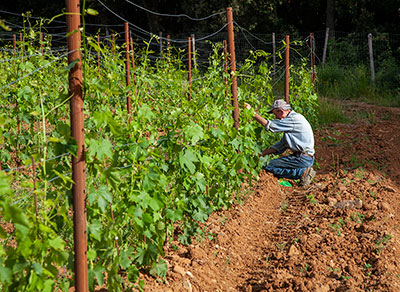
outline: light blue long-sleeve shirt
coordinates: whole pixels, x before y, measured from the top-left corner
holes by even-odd
[[[292,110],[284,119],[269,120],[264,129],[274,132],[285,132],[281,140],[270,147],[276,150],[278,154],[283,153],[287,149],[289,149],[295,153],[302,153],[307,154],[312,156],[315,154],[314,145],[314,138],[313,131],[311,126],[304,116]]]

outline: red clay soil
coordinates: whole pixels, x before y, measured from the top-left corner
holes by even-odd
[[[261,177],[254,190],[243,203],[239,203],[229,210],[213,214],[205,224],[207,228],[203,238],[194,238],[192,246],[184,246],[174,241],[166,247],[165,259],[170,266],[165,279],[158,279],[145,275],[140,276],[147,283],[143,291],[209,291],[313,291],[317,292],[340,291],[400,291],[400,110],[367,105],[346,103],[345,110],[354,121],[349,124],[334,124],[316,131],[316,177],[309,187],[300,187],[292,181],[293,187],[284,187],[271,175],[261,171]]]

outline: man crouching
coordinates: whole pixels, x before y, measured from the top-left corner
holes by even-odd
[[[304,116],[291,109],[290,105],[283,100],[279,99],[274,102],[272,109],[267,113],[274,113],[276,120],[267,120],[254,111],[254,118],[267,130],[273,132],[284,132],[283,136],[279,142],[262,151],[261,156],[273,154],[281,154],[287,149],[291,150],[292,154],[274,159],[265,167],[265,170],[274,174],[274,176],[291,179],[300,179],[300,186],[308,186],[312,181],[316,173],[312,167],[314,162],[314,138],[313,131],[311,126]],[[251,106],[245,102],[244,107],[250,110]]]

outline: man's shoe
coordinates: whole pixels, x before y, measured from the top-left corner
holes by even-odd
[[[307,168],[306,169],[302,175],[300,179],[300,186],[305,186],[309,185],[312,181],[316,174],[316,171],[311,167]]]

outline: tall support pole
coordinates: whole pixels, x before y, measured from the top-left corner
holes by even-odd
[[[272,51],[273,67],[273,76],[275,76],[276,72],[276,46],[275,37],[275,33],[272,33],[272,45],[273,53]]]
[[[188,37],[188,98],[189,102],[191,99],[191,82],[192,84],[191,77],[191,39],[192,38]]]
[[[22,33],[19,34],[20,38],[20,46],[21,56],[21,60],[22,62],[24,55],[23,57],[24,52],[24,48],[23,39]]]
[[[326,60],[326,55],[328,43],[329,35],[329,27],[326,28],[325,38],[323,52],[322,61],[322,65],[324,65]]]
[[[67,12],[67,34],[69,35],[67,40],[68,46],[68,64],[79,60],[71,69],[69,73],[70,108],[71,135],[77,142],[78,147],[76,157],[72,155],[72,178],[74,182],[72,189],[74,213],[73,217],[74,223],[74,255],[75,291],[80,292],[88,292],[87,242],[86,217],[86,208],[85,204],[86,198],[86,188],[85,184],[86,178],[85,174],[84,133],[83,98],[82,68],[80,48],[81,43],[80,24],[80,5],[79,0],[66,0]]]
[[[13,46],[14,58],[16,55],[16,34],[13,34]]]
[[[193,59],[194,68],[197,69],[196,55],[195,42],[195,35],[193,34],[191,34],[192,43],[192,47]]]
[[[125,34],[126,54],[126,85],[129,86],[130,86],[131,81],[130,76],[130,66],[129,47],[129,26],[128,22],[125,22]],[[131,99],[130,92],[128,92],[127,97],[127,108],[128,116],[130,116],[131,110]]]
[[[41,56],[43,56],[43,32],[40,32],[40,48]]]
[[[285,99],[288,104],[289,102],[289,73],[290,75],[289,69],[290,65],[289,60],[289,35],[286,35],[285,38],[286,47],[285,54]]]
[[[310,55],[311,67],[312,77],[311,75],[313,85],[315,89],[316,84],[315,83],[315,51],[314,34],[312,33],[310,33]]]
[[[13,48],[14,62],[14,66],[16,62],[16,60],[15,62],[16,54],[16,34],[13,34]]]
[[[231,90],[232,92],[232,104],[234,108],[233,112],[234,124],[236,130],[239,130],[239,110],[238,101],[237,88],[236,65],[235,53],[234,38],[234,34],[233,19],[232,8],[228,7],[226,10],[227,14],[227,22],[228,38],[228,42],[230,58],[230,68],[232,80]]]
[[[374,85],[375,79],[375,72],[374,67],[373,52],[372,39],[372,35],[370,32],[368,35],[368,39],[369,57],[370,61],[371,79],[371,80]]]

